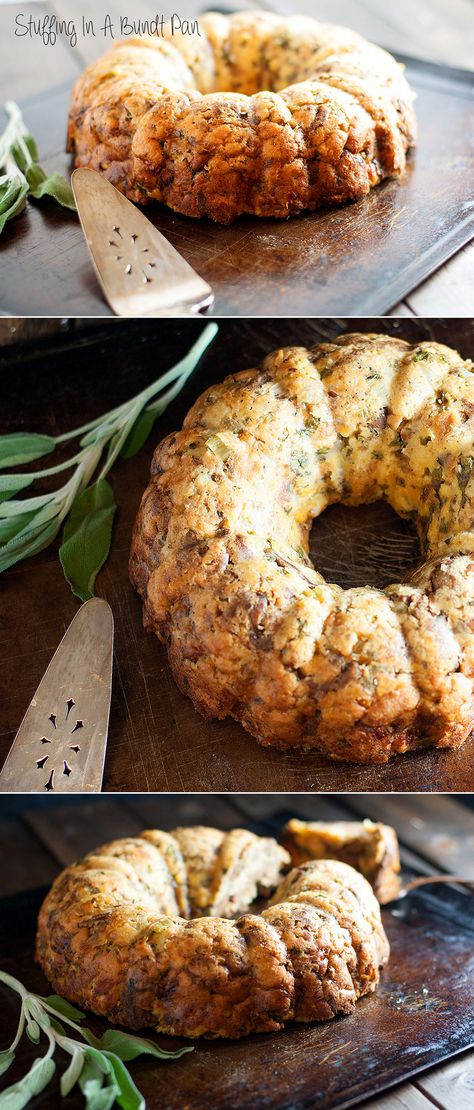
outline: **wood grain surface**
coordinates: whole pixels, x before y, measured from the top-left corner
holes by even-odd
[[[471,899],[445,886],[439,901],[413,897],[401,912],[383,911],[393,953],[377,994],[359,1003],[355,1016],[324,1025],[295,1026],[275,1035],[247,1038],[239,1042],[198,1043],[193,1054],[174,1064],[133,1063],[132,1072],[151,1110],[222,1110],[238,1106],[261,1110],[306,1110],[361,1104],[381,1110],[458,1110],[471,1107],[474,1053],[466,1052],[433,1069],[434,1062],[474,1043],[474,939],[465,910]],[[31,959],[36,910],[45,889],[37,886],[51,881],[58,868],[110,837],[138,833],[145,825],[171,829],[176,823],[206,822],[226,829],[244,824],[258,832],[276,835],[289,814],[314,819],[350,819],[359,815],[379,817],[378,806],[388,805],[384,815],[398,829],[404,873],[424,872],[427,858],[435,858],[433,870],[449,870],[440,838],[435,848],[432,839],[443,835],[461,852],[474,832],[474,813],[455,800],[423,798],[424,833],[418,855],[411,838],[417,799],[367,796],[363,811],[350,795],[336,798],[280,797],[267,795],[222,795],[114,799],[98,798],[51,805],[52,799],[12,799],[9,821],[0,820],[0,849],[8,870],[2,892],[11,898],[0,900],[1,966],[41,993],[47,993],[46,981]],[[15,1024],[16,1004],[11,994],[1,989],[0,1048],[6,1044]],[[41,1110],[58,1105],[54,1091],[37,1101]],[[23,1047],[16,1067],[21,1074],[33,1050]],[[472,863],[472,850],[464,848],[465,864]],[[92,1018],[90,1024],[100,1033],[104,1024]],[[69,1098],[71,1110],[80,1104],[80,1099]],[[160,1037],[159,1042],[172,1047],[175,1041]],[[388,1094],[381,1092],[392,1083],[398,1083]]]
[[[407,58],[407,75],[417,94],[420,140],[402,181],[387,181],[357,204],[305,215],[285,222],[243,218],[230,228],[184,218],[156,205],[146,210],[153,222],[213,287],[216,298],[212,313],[218,315],[384,314],[473,237],[474,225],[471,182],[474,165],[474,152],[469,141],[471,108],[469,74]],[[27,212],[7,225],[1,241],[0,312],[9,315],[109,315],[109,310],[101,296],[76,217],[48,203],[41,206],[30,204]],[[64,152],[64,132],[71,83],[85,61],[98,54],[105,42],[83,40],[73,49],[61,40],[47,50],[39,41],[13,38],[15,5],[1,16],[5,30],[0,56],[13,53],[21,70],[28,68],[22,88],[34,91],[24,101],[25,118],[37,139],[46,167],[68,173],[71,164]],[[10,55],[5,60],[4,94],[11,96],[14,83]],[[428,291],[431,312],[443,314],[443,286],[437,299]],[[77,19],[77,4],[61,2],[60,13]],[[372,35],[390,46],[390,20],[384,36],[378,23]],[[51,55],[59,60],[53,83],[45,85],[44,73],[52,74]],[[41,77],[29,77],[33,56],[38,61]],[[33,8],[38,17],[45,5]],[[394,45],[399,48],[400,36],[394,35]]]
[[[270,350],[286,344],[308,345],[353,328],[353,320],[222,321],[217,339],[197,373],[160,422],[139,456],[116,464],[111,477],[119,507],[110,558],[97,580],[97,593],[111,602],[116,624],[114,687],[104,786],[107,791],[187,790],[464,791],[473,787],[474,743],[471,738],[459,752],[427,750],[395,758],[389,765],[370,767],[332,763],[317,754],[284,753],[261,747],[235,721],[205,722],[173,684],[163,646],[141,628],[141,603],[128,582],[127,565],[133,519],[148,478],[151,455],[158,440],[180,425],[189,406],[204,388],[230,371],[253,365]],[[1,431],[28,430],[58,433],[82,423],[132,396],[184,353],[203,324],[187,321],[118,322],[80,337],[64,334],[61,342],[47,337],[23,347],[7,347],[0,362],[0,381],[2,390]],[[78,604],[65,585],[54,545],[38,556],[12,568],[0,581],[0,757],[4,759],[26,708]],[[419,555],[414,531],[381,503],[353,510],[335,506],[313,525],[312,554],[321,571],[344,586],[367,582],[380,586],[407,572]],[[473,354],[473,322],[464,320],[414,321],[364,319],[356,322],[361,331],[376,330],[415,340],[433,338],[458,348],[465,358]]]

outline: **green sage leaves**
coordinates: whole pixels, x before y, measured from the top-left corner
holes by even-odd
[[[48,176],[40,166],[35,164],[27,169],[25,175],[28,183],[30,194],[36,199],[41,199],[47,195],[57,201],[61,206],[74,210],[76,208],[71,188],[64,177],[57,173]]]
[[[86,488],[75,500],[63,531],[63,539],[59,554],[64,574],[74,594],[84,602],[93,596],[93,588],[96,576],[108,557],[111,541],[113,519],[116,507],[113,491],[109,483],[104,479],[100,479],[92,485]]]
[[[30,1069],[23,1078],[19,1080],[0,1095],[0,1106],[6,1110],[22,1110],[32,1099],[43,1091],[49,1084],[55,1072],[56,1068],[54,1061],[50,1057],[37,1058]]]
[[[29,992],[17,979],[0,970],[0,982],[17,992],[22,1000],[17,1034],[10,1048],[0,1053],[0,1075],[5,1073],[15,1058],[15,1052],[25,1028],[31,1040],[38,1044],[44,1037],[48,1043],[46,1054],[35,1060],[31,1068],[23,1077],[0,1094],[0,1110],[22,1110],[30,1100],[46,1088],[55,1074],[56,1066],[53,1057],[58,1046],[72,1058],[60,1079],[61,1096],[66,1097],[77,1084],[84,1095],[86,1110],[109,1110],[116,1103],[124,1110],[144,1110],[145,1102],[123,1062],[146,1053],[160,1059],[176,1059],[193,1049],[188,1047],[169,1052],[162,1050],[154,1042],[116,1030],[108,1029],[100,1039],[81,1024],[85,1015],[58,996],[42,997]],[[75,1035],[67,1032],[64,1022]],[[63,1020],[58,1022],[57,1015]]]
[[[62,206],[72,210],[76,209],[72,190],[65,178],[55,172],[49,177],[38,163],[38,153],[35,141],[28,132],[23,120],[20,108],[15,102],[9,100],[4,107],[9,121],[4,131],[0,136],[0,235],[8,221],[20,213],[25,207],[28,194],[38,200],[48,195]]]
[[[217,325],[209,322],[183,359],[133,398],[81,427],[54,437],[33,433],[12,433],[0,437],[0,573],[18,562],[39,552],[51,543],[63,529],[59,555],[64,574],[74,594],[84,601],[93,596],[95,578],[109,555],[116,504],[112,488],[105,478],[118,458],[129,458],[138,452],[150,434],[155,422],[181,390],[217,332]],[[32,463],[74,440],[78,441],[75,453],[69,458],[37,470],[9,473],[7,469]],[[58,475],[69,469],[70,477],[56,489],[33,496],[18,496],[36,481]]]
[[[36,460],[53,451],[56,445],[56,441],[53,437],[45,435],[22,433],[8,434],[0,437],[0,468],[13,467]]]
[[[0,1052],[0,1076],[6,1072],[15,1058],[15,1053],[10,1050],[5,1050]]]

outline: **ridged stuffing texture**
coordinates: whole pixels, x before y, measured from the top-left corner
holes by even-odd
[[[134,1029],[153,1025],[158,1031],[189,1037],[240,1037],[250,1033],[279,1030],[287,1021],[324,1020],[352,1012],[359,997],[374,990],[389,952],[377,901],[367,881],[347,864],[323,860],[294,868],[277,887],[270,905],[259,914],[247,912],[257,893],[269,895],[275,889],[290,857],[275,841],[238,829],[225,834],[212,828],[194,827],[167,833],[155,830],[107,844],[61,872],[40,910],[36,955],[54,989],[69,1000]]]
[[[458,748],[473,729],[474,601],[473,511],[474,497],[474,366],[448,347],[430,341],[415,345],[387,336],[351,334],[309,349],[291,347],[272,352],[258,368],[234,374],[204,392],[189,413],[182,430],[164,439],[154,454],[151,480],[142,500],[135,527],[130,561],[131,579],[143,597],[145,625],[165,642],[175,680],[205,716],[237,718],[261,743],[283,748],[316,748],[333,758],[382,763],[392,754],[424,745]],[[312,520],[333,502],[356,505],[382,498],[416,525],[425,561],[402,582],[380,589],[365,587],[345,590],[326,581],[313,566],[307,551]]]
[[[211,12],[199,19],[199,34],[129,39],[118,44],[85,70],[74,87],[69,113],[68,149],[75,154],[76,166],[89,166],[105,174],[127,197],[142,204],[155,199],[190,217],[209,217],[226,225],[243,212],[266,217],[285,217],[305,209],[357,199],[386,177],[399,174],[404,168],[407,149],[414,143],[416,128],[412,94],[400,66],[389,54],[347,29],[299,16],[282,17],[264,12],[244,12],[227,17]]]

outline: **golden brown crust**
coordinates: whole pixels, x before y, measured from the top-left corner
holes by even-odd
[[[152,830],[139,837],[111,842],[60,873],[40,910],[37,938],[37,957],[55,990],[72,1001],[133,1028],[152,1025],[160,1031],[190,1037],[240,1037],[252,1032],[277,1031],[287,1020],[323,1020],[352,1011],[358,998],[375,989],[389,952],[378,905],[367,882],[351,868],[337,862],[315,862],[293,870],[277,890],[272,904],[259,915],[246,912],[235,920],[216,916],[200,916],[190,920],[171,907],[176,880],[183,886],[181,860],[186,857],[186,886],[199,903],[198,912],[212,914],[218,910],[210,892],[214,888],[223,913],[233,912],[238,904],[247,910],[259,886],[273,891],[290,859],[276,841],[236,829],[226,834],[202,827],[165,834]],[[205,865],[199,865],[195,849],[199,838],[204,840]],[[177,863],[171,851],[173,838],[178,846]]]
[[[105,174],[129,198],[143,204],[155,199],[188,216],[207,216],[226,225],[243,213],[281,218],[325,204],[336,204],[361,197],[384,178],[403,171],[407,149],[416,141],[413,97],[400,67],[390,55],[350,31],[297,16],[283,18],[269,13],[249,12],[226,17],[211,13],[201,17],[199,36],[173,36],[172,40],[143,38],[117,44],[84,72],[75,85],[69,113],[68,149],[75,154],[75,165],[89,166]]]
[[[384,904],[396,896],[400,887],[400,860],[397,834],[392,827],[369,820],[359,821],[308,822],[292,818],[283,830],[280,840],[290,854],[295,865],[314,859],[339,859],[361,872],[370,883],[379,902]]]
[[[284,348],[268,356],[259,368],[235,374],[204,392],[189,412],[182,430],[166,438],[155,450],[150,481],[135,524],[130,563],[131,580],[143,598],[145,625],[166,644],[174,679],[204,716],[234,716],[262,743],[281,748],[316,748],[330,757],[366,763],[386,762],[390,755],[425,746],[459,748],[474,727],[474,467],[473,460],[474,376],[471,365],[449,348],[429,341],[414,345],[386,336],[353,334],[311,348]],[[401,584],[343,590],[326,582],[309,561],[308,540],[312,521],[331,503],[357,504],[385,498],[400,515],[415,521],[426,561]]]

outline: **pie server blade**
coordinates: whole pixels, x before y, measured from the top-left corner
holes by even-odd
[[[193,315],[213,303],[214,296],[211,288],[133,203],[125,198],[105,177],[91,169],[79,168],[72,173],[71,183],[83,231],[99,281],[109,305],[117,315],[129,317],[181,315]]]
[[[93,598],[81,606],[68,628],[39,685],[22,722],[0,775],[0,792],[36,792],[45,793],[98,792],[101,788],[106,748],[112,683],[113,638],[113,616],[108,602],[98,598]]]

